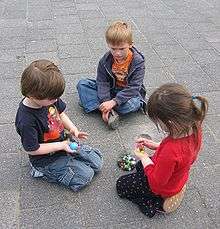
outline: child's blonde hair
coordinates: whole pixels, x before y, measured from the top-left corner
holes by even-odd
[[[179,84],[175,83],[169,83],[163,85],[154,91],[148,100],[147,109],[148,114],[152,121],[158,126],[158,122],[159,120],[163,122],[169,131],[169,134],[172,136],[177,133],[179,135],[184,134],[188,134],[191,128],[196,135],[199,127],[203,121],[206,115],[208,107],[208,102],[204,97],[200,96],[192,96],[186,89],[186,88]],[[200,103],[200,107],[195,103],[196,99]]]
[[[58,68],[55,64],[48,60],[37,60],[33,62],[24,70],[22,74],[21,81],[21,92],[24,96],[29,97],[33,97],[33,98],[41,100],[46,99],[56,99],[62,95],[64,91],[65,87],[65,81],[63,76]]]
[[[105,36],[107,44],[118,45],[124,42],[126,42],[130,45],[133,43],[132,32],[131,26],[127,23],[123,21],[114,21],[108,28],[105,34]]]

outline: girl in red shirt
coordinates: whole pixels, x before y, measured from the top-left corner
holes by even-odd
[[[207,100],[200,96],[191,96],[189,92],[181,85],[174,83],[170,83],[162,86],[155,91],[150,97],[147,106],[147,112],[150,119],[154,122],[158,129],[162,129],[168,135],[160,143],[144,138],[137,139],[138,147],[145,147],[156,151],[153,156],[149,157],[147,152],[142,153],[136,149],[135,154],[140,160],[136,165],[136,172],[120,177],[117,182],[117,189],[118,195],[122,198],[126,198],[139,205],[141,211],[149,217],[153,217],[158,210],[163,210],[163,203],[165,198],[170,197],[180,192],[188,180],[190,168],[193,163],[196,159],[201,146],[202,135],[201,126],[206,114],[208,106]]]

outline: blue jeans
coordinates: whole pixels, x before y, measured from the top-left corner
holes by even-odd
[[[99,150],[90,147],[86,145],[81,145],[79,152],[71,155],[64,152],[57,152],[50,156],[46,156],[42,164],[42,168],[38,162],[38,166],[32,165],[32,177],[42,177],[50,182],[57,183],[68,187],[74,191],[78,191],[89,183],[92,179],[95,173],[100,171],[103,163],[103,159]]]
[[[80,103],[84,109],[86,113],[88,113],[95,110],[99,108],[100,104],[97,94],[97,88],[96,81],[92,79],[83,79],[85,80],[80,80],[77,85],[77,88],[80,100]],[[134,97],[130,99],[125,103],[121,104],[121,105],[114,108],[118,113],[123,115],[128,113],[137,111],[141,106],[142,102],[141,98],[137,97]],[[112,89],[111,93],[113,99],[119,90]]]

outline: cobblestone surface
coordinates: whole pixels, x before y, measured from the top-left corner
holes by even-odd
[[[0,228],[131,228],[220,228],[220,153],[219,127],[220,122],[220,0],[72,0],[1,0],[0,5],[0,89],[1,96],[0,133],[2,140],[0,148]],[[97,64],[99,59],[107,49],[104,37],[104,32],[108,24],[115,19],[124,19],[132,24],[135,38],[134,43],[144,54],[146,58],[146,71],[145,84],[147,88],[148,95],[158,86],[167,82],[177,82],[185,85],[195,94],[207,96],[210,103],[209,111],[204,128],[204,146],[198,161],[193,167],[185,198],[181,206],[175,213],[168,215],[157,215],[152,219],[147,218],[134,206],[130,202],[119,199],[116,194],[115,187],[115,181],[122,173],[117,167],[116,162],[119,155],[125,152],[132,152],[134,138],[141,133],[146,132],[156,139],[161,138],[152,123],[141,113],[130,115],[122,119],[120,128],[116,131],[109,131],[97,114],[86,115],[78,105],[78,99],[75,86],[78,80],[85,77],[95,77]],[[19,89],[19,82],[22,70],[32,61],[41,58],[48,58],[60,66],[67,82],[67,87],[63,97],[67,103],[68,107],[67,112],[78,127],[89,132],[90,136],[88,143],[98,147],[103,151],[105,162],[102,172],[97,176],[90,186],[78,193],[74,193],[62,187],[30,178],[28,160],[26,155],[23,151],[14,127],[15,112],[21,97]]]

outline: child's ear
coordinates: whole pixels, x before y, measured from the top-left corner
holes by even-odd
[[[132,47],[134,43],[133,40],[132,42],[129,46],[129,48],[133,48]]]

